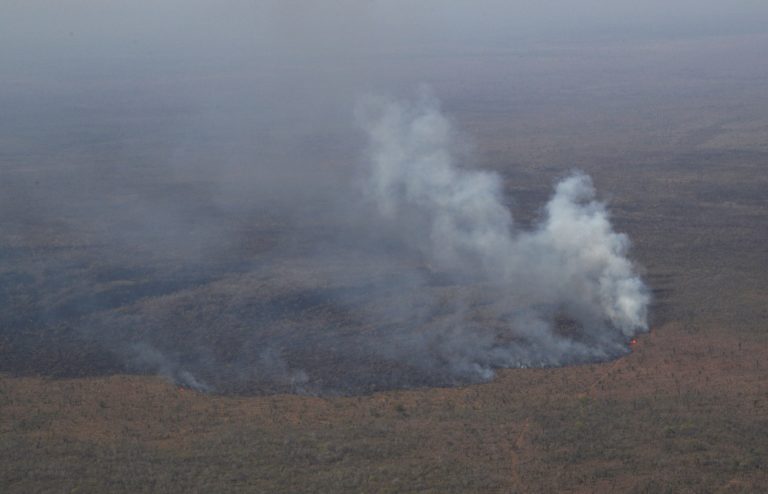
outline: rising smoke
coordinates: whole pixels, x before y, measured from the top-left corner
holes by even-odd
[[[364,185],[379,214],[408,245],[419,252],[430,271],[444,273],[465,285],[465,295],[452,299],[452,309],[418,338],[398,332],[394,339],[406,338],[410,346],[399,341],[397,347],[422,367],[443,366],[438,372],[449,372],[458,378],[483,379],[493,376],[493,368],[561,365],[614,358],[626,352],[627,343],[636,332],[647,330],[648,292],[627,258],[628,237],[613,231],[604,204],[595,200],[595,190],[589,177],[577,172],[559,182],[545,209],[544,217],[531,229],[517,228],[503,201],[502,178],[495,173],[458,167],[451,154],[453,131],[434,98],[426,95],[412,105],[377,99],[365,101],[358,112],[370,142],[370,170]],[[492,299],[481,304],[470,302],[480,291],[491,294]],[[389,357],[399,359],[398,351],[390,351]]]

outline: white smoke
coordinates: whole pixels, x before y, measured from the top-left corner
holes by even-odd
[[[626,352],[628,339],[647,328],[648,291],[626,256],[629,245],[627,236],[613,231],[605,205],[595,199],[595,191],[590,178],[579,171],[559,182],[540,222],[530,229],[517,228],[503,201],[502,181],[499,174],[456,166],[451,148],[456,138],[448,120],[442,115],[435,99],[426,95],[411,105],[380,99],[367,99],[359,108],[359,118],[370,139],[370,167],[364,187],[378,211],[422,257],[431,270],[456,276],[475,286],[492,287],[497,302],[474,311],[466,311],[426,339],[429,343],[412,343],[413,360],[431,361],[422,351],[437,349],[439,361],[448,361],[458,375],[487,378],[495,367],[556,365],[613,358]],[[502,329],[491,330],[478,323],[479,316],[505,322]]]

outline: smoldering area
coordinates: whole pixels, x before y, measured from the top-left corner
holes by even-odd
[[[130,372],[160,374],[183,386],[207,392],[345,394],[406,387],[454,385],[489,380],[497,368],[563,365],[612,359],[626,353],[629,338],[646,328],[647,293],[626,259],[626,238],[612,231],[602,204],[595,201],[590,180],[581,174],[564,179],[537,220],[522,228],[513,224],[497,174],[459,165],[462,141],[432,95],[405,102],[375,98],[366,105],[377,115],[359,118],[359,142],[347,167],[300,160],[281,169],[248,167],[240,159],[216,168],[175,163],[126,166],[118,160],[56,162],[55,168],[21,172],[5,184],[5,245],[3,251],[3,372],[80,376]],[[609,285],[626,282],[638,306],[616,315],[623,289]],[[207,155],[197,143],[192,144],[196,160]],[[56,171],[55,186],[39,184]]]

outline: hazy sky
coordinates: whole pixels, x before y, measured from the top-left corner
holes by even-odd
[[[761,0],[647,0],[642,2],[626,0],[487,0],[473,1],[429,0],[417,2],[401,0],[369,1],[337,0],[318,2],[292,0],[211,2],[168,0],[161,1],[5,0],[0,10],[0,56],[39,58],[77,56],[192,56],[242,50],[250,56],[360,53],[481,46],[489,48],[503,48],[525,39],[560,39],[639,36],[669,36],[764,31],[768,25],[768,2]]]

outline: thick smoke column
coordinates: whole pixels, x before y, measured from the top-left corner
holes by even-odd
[[[365,101],[358,113],[370,140],[370,168],[365,187],[380,215],[397,228],[406,242],[418,251],[431,269],[493,291],[496,301],[476,310],[463,303],[460,320],[452,319],[448,328],[437,330],[439,341],[413,347],[413,361],[446,363],[463,377],[489,377],[494,367],[559,365],[613,358],[626,352],[627,341],[637,332],[647,330],[648,292],[627,258],[628,238],[612,229],[605,206],[597,201],[590,177],[577,172],[558,183],[541,220],[532,230],[518,229],[503,202],[501,178],[494,173],[457,167],[451,152],[454,132],[433,98],[425,96],[413,106],[375,98]],[[478,319],[504,321],[506,327],[492,331],[478,323]],[[422,351],[434,352],[436,347],[438,355],[418,354]]]

